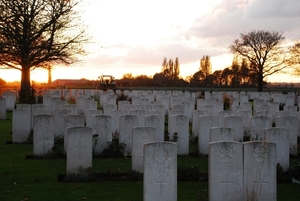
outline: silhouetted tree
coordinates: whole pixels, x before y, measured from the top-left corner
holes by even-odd
[[[214,74],[210,74],[208,75],[207,75],[204,81],[204,85],[207,87],[211,87],[215,86],[215,78]]]
[[[241,75],[240,66],[238,60],[239,59],[235,56],[233,59],[231,66],[231,70],[232,76],[231,85],[232,87],[236,87],[240,86],[240,80],[241,76],[239,75]]]
[[[273,74],[281,71],[287,67],[286,62],[288,61],[285,53],[284,49],[279,46],[284,39],[283,34],[275,31],[271,32],[267,31],[260,30],[256,31],[251,31],[240,35],[240,39],[236,39],[230,47],[231,53],[239,55],[247,59],[251,64],[250,69],[250,73],[253,78],[257,81],[258,85],[257,91],[262,91],[263,89],[264,78]]]
[[[214,79],[215,86],[217,86],[221,87],[222,85],[222,70],[217,70],[213,72],[214,77],[215,81]]]
[[[177,56],[175,59],[175,61],[173,65],[173,72],[172,79],[174,80],[178,80],[179,79],[180,69],[180,64]]]
[[[292,47],[290,47],[291,59],[290,64],[294,67],[296,75],[300,76],[300,41],[296,41]]]
[[[134,76],[133,86],[141,87],[142,86],[147,87],[154,86],[154,83],[152,78],[147,76],[148,75],[140,75],[135,77]]]
[[[203,75],[207,76],[212,73],[212,65],[210,60],[210,56],[206,55],[202,57],[200,61],[200,66],[199,70],[200,70],[205,74]]]
[[[123,79],[133,79],[133,77],[132,73],[127,73],[123,75],[122,78]]]
[[[30,71],[36,68],[44,68],[49,65],[60,64],[68,65],[78,61],[78,56],[84,54],[83,45],[87,40],[85,29],[80,20],[80,14],[76,10],[81,0],[18,0],[0,0],[0,65],[5,68],[16,69],[21,71],[21,86],[19,99],[20,103],[29,103],[31,93],[30,84]]]
[[[161,72],[162,73],[156,73],[153,77],[153,82],[155,86],[162,86],[160,87],[164,86],[167,86],[168,82],[168,78]]]
[[[231,82],[232,74],[230,68],[227,68],[223,69],[221,76],[222,78],[222,85],[226,87],[230,86]]]
[[[164,57],[162,65],[162,73],[167,80],[168,80],[166,85],[172,86],[178,79],[179,81],[180,65],[178,58],[177,56],[174,63],[172,59],[169,59],[169,62],[166,57]]]
[[[204,86],[204,81],[206,76],[204,74],[200,69],[198,72],[194,73],[190,80],[190,85],[194,87],[197,87]]]

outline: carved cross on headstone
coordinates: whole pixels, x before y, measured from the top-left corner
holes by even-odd
[[[46,138],[43,132],[43,135],[37,138],[41,140],[42,140],[43,144],[43,153],[45,153],[45,140],[49,140],[49,137],[46,136]]]
[[[263,185],[268,185],[268,181],[264,180],[265,177],[260,174],[262,173],[259,173],[255,179],[253,181],[254,186],[253,188],[256,192],[258,194],[257,198],[259,198],[261,194]]]
[[[73,147],[78,148],[79,154],[79,159],[81,159],[81,149],[84,148],[86,149],[86,146],[82,146],[81,144],[81,140],[79,140],[79,145]]]
[[[163,186],[168,184],[165,179],[167,176],[165,170],[165,164],[169,163],[170,162],[167,156],[166,151],[163,147],[159,147],[156,152],[156,159],[158,167],[158,171],[162,172],[159,174],[162,175],[162,176],[158,178],[155,182],[156,185],[159,185],[160,190],[163,191]]]
[[[229,175],[226,173],[225,180],[222,181],[221,179],[220,184],[224,184],[226,187],[226,198],[229,198],[228,191],[229,193],[229,186],[234,184],[234,180],[227,176]]]

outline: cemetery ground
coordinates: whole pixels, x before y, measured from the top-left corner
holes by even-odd
[[[32,144],[13,144],[9,143],[12,139],[12,112],[7,112],[7,120],[0,120],[0,200],[5,201],[35,201],[60,200],[65,201],[84,200],[139,201],[143,200],[143,183],[139,175],[131,171],[131,161],[130,157],[114,158],[94,158],[92,170],[94,175],[103,174],[112,176],[109,180],[72,182],[60,181],[59,177],[66,173],[66,158],[51,158],[33,159],[28,156],[32,156],[33,150]],[[181,169],[182,178],[192,178],[197,175],[196,181],[178,181],[177,187],[178,201],[208,200],[208,182],[206,177],[208,170],[208,156],[194,156],[194,150],[196,145],[190,145],[190,156],[185,156],[178,157],[178,169]],[[300,184],[293,184],[290,182],[287,181],[277,184],[277,201],[296,201],[300,200]],[[291,167],[300,163],[300,157],[294,157],[290,159]],[[113,175],[122,175],[117,179],[112,179]],[[129,177],[131,179],[124,179]]]

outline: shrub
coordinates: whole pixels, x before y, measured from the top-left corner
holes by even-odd
[[[125,143],[119,143],[119,136],[117,132],[116,130],[116,132],[111,135],[113,135],[112,142],[108,142],[108,148],[104,149],[101,155],[102,157],[109,158],[113,158],[124,157],[126,145]]]
[[[201,177],[202,173],[201,173],[199,168],[195,166],[191,165],[192,166],[184,167],[178,167],[177,172],[177,177],[178,181],[199,181],[200,179],[203,180],[199,177]]]

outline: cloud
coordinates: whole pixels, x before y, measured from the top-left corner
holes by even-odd
[[[300,14],[300,1],[298,0],[271,0],[257,1],[257,0],[252,2],[249,6],[246,11],[246,16],[247,14],[249,18],[257,18],[261,19],[266,18],[299,18]]]
[[[210,2],[205,4],[207,10],[198,12],[196,7],[203,8],[204,3],[198,4],[199,1],[194,1],[189,4],[175,3],[160,4],[159,2],[144,4],[136,3],[136,10],[132,11],[127,7],[128,11],[121,8],[116,10],[123,17],[110,19],[111,13],[106,10],[105,16],[100,17],[101,21],[107,25],[107,30],[99,29],[97,33],[103,37],[103,48],[96,52],[93,57],[85,59],[85,63],[90,66],[99,67],[106,70],[116,69],[126,73],[135,71],[146,75],[146,69],[152,72],[156,72],[160,67],[164,57],[175,60],[178,56],[181,66],[194,65],[198,69],[198,64],[203,55],[209,55],[214,63],[214,68],[220,69],[226,67],[231,64],[232,55],[228,48],[236,38],[239,38],[240,34],[254,30],[263,30],[283,32],[287,40],[293,41],[300,38],[299,34],[300,32],[300,0],[220,0]]]
[[[264,29],[264,30],[281,31],[285,33],[295,41],[297,33],[299,33],[300,29],[299,23],[300,19],[300,0],[289,0],[285,1],[281,0],[266,0],[262,1],[258,0],[239,0],[227,1],[223,0],[220,4],[216,5],[211,14],[207,15],[206,17],[197,19],[188,34],[194,35],[200,38],[218,38],[224,41],[223,43],[215,43],[212,41],[212,45],[220,44],[221,46],[225,45],[225,41],[229,44],[236,38],[238,37],[240,33],[247,32],[251,30]],[[227,40],[231,38],[231,41]]]

